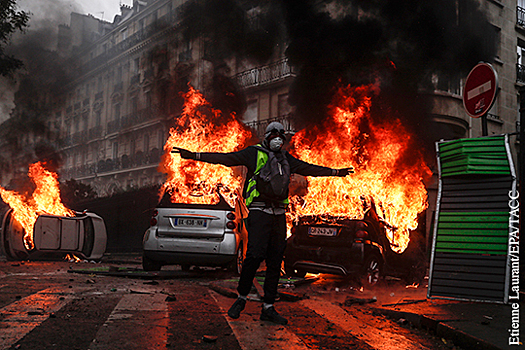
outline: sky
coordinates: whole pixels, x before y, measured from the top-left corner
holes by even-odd
[[[120,3],[125,5],[132,6],[132,0],[75,0],[82,8],[85,14],[91,14],[96,17],[103,19],[107,21],[112,22],[115,15],[120,13]]]
[[[54,32],[55,38],[58,31],[58,24],[70,24],[70,16],[71,12],[75,12],[85,14],[91,14],[97,18],[112,22],[116,14],[120,14],[120,4],[132,6],[133,0],[17,0],[18,8],[31,13],[28,31],[34,30],[38,31],[43,29]],[[0,123],[8,119],[12,109],[15,107],[14,100],[14,94],[18,87],[16,82],[0,76]],[[16,42],[24,36],[24,34],[13,35],[13,41]],[[56,49],[56,42],[49,42],[48,49],[52,50]]]
[[[69,16],[71,12],[76,12],[84,14],[91,14],[96,17],[112,22],[115,15],[120,13],[120,4],[132,6],[133,0],[46,0],[19,0],[18,3],[20,9],[31,12],[34,23],[43,20],[47,21],[52,19],[61,22],[65,24],[69,24]]]

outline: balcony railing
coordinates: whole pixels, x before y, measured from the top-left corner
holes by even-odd
[[[89,176],[94,176],[98,174],[103,174],[108,172],[117,171],[134,170],[132,169],[150,165],[155,165],[159,163],[162,155],[162,150],[154,148],[147,152],[138,151],[133,155],[124,155],[118,158],[112,159],[100,160],[97,162],[73,167],[63,170],[61,175],[67,178],[71,178]]]
[[[525,27],[525,8],[518,6],[517,7],[517,25]]]
[[[116,118],[118,119],[111,121],[107,123],[107,134],[111,134],[116,132],[120,130],[120,118]]]
[[[519,64],[519,62],[516,66],[516,81],[520,83],[525,83],[525,65]]]
[[[293,122],[293,118],[292,114],[288,114],[277,117],[264,120],[246,123],[245,124],[249,127],[255,130],[257,135],[261,139],[263,140],[266,127],[272,122],[280,122],[284,127],[287,134],[295,134],[295,127]]]
[[[151,107],[145,108],[112,121],[108,122],[107,127],[107,133],[110,134],[119,131],[119,130],[128,128],[150,121],[160,119],[164,117],[164,115],[158,106],[153,106]]]
[[[292,67],[288,63],[288,59],[283,59],[279,61],[266,66],[251,69],[247,71],[237,74],[235,77],[239,85],[244,88],[259,86],[282,80],[288,77],[295,76]]]

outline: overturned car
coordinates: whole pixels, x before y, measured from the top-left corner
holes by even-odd
[[[19,222],[14,218],[12,208],[4,214],[0,231],[0,245],[3,253],[8,260],[32,260],[62,258],[68,254],[72,254],[79,258],[89,260],[100,260],[106,249],[107,239],[106,229],[104,221],[101,217],[93,213],[87,212],[77,213],[72,217],[42,214],[38,216],[33,228],[32,242],[27,242],[27,236],[25,230]]]

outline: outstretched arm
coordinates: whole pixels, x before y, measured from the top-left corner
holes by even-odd
[[[236,152],[224,153],[206,152],[202,153],[196,152],[192,152],[182,148],[174,147],[171,153],[180,153],[181,158],[197,160],[209,163],[226,165],[227,166],[234,166],[243,165],[249,168],[254,166],[250,163],[256,162],[256,155],[251,153],[256,152],[256,149],[252,147],[249,147],[242,150]]]
[[[289,155],[288,160],[290,164],[291,170],[292,173],[296,173],[305,176],[338,176],[343,177],[348,175],[354,173],[354,168],[352,167],[340,169],[334,169],[327,167],[320,166],[308,163]]]

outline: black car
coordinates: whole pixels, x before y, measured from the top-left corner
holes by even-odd
[[[362,220],[324,216],[304,216],[292,227],[292,235],[288,238],[285,256],[285,270],[288,275],[303,277],[307,273],[326,273],[347,276],[358,277],[365,285],[375,285],[386,272],[410,280],[417,273],[424,276],[424,272],[418,265],[425,264],[425,259],[419,254],[414,254],[414,247],[409,246],[406,253],[400,254],[393,252],[386,236],[385,230],[388,225],[379,218],[374,207],[369,207]]]

